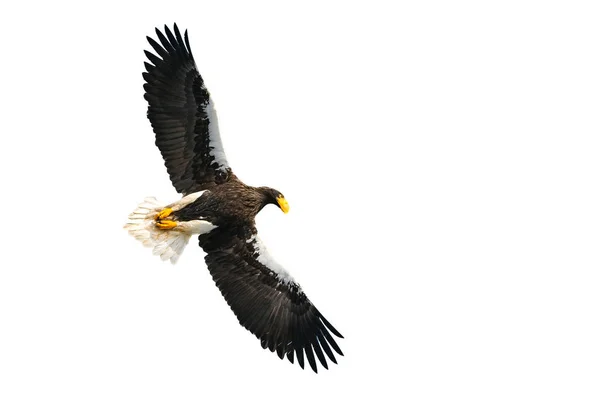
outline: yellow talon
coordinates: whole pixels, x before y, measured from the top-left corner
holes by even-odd
[[[173,211],[173,209],[169,207],[166,207],[159,212],[156,217],[156,220],[160,220],[164,219],[170,215]]]
[[[162,230],[167,230],[175,228],[178,224],[176,221],[168,220],[160,220],[156,222],[156,227]]]

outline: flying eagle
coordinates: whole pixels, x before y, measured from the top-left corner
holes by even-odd
[[[295,356],[300,366],[304,369],[304,355],[313,371],[317,372],[316,358],[324,368],[328,368],[327,358],[337,364],[334,352],[343,355],[331,334],[344,338],[325,318],[306,296],[299,285],[286,270],[271,257],[257,234],[255,216],[268,204],[276,205],[286,214],[290,208],[282,193],[272,188],[248,186],[238,179],[229,166],[222,146],[214,104],[196,67],[186,31],[183,38],[176,24],[172,32],[166,25],[163,33],[156,28],[156,34],[160,43],[149,37],[148,41],[156,53],[144,51],[150,63],[145,62],[144,81],[145,98],[148,103],[148,116],[155,134],[155,142],[161,153],[173,186],[183,197],[178,201],[168,205],[160,204],[155,198],[147,198],[130,214],[125,229],[164,260],[177,261],[192,235],[199,234],[199,245],[206,252],[205,261],[214,281],[241,324],[259,339],[263,348],[276,352],[282,360],[285,355],[292,364]]]

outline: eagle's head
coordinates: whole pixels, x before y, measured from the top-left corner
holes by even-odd
[[[264,206],[268,204],[273,204],[278,206],[284,213],[288,213],[289,209],[289,205],[287,201],[281,192],[272,188],[266,187],[260,187],[259,189],[263,196],[263,200]]]

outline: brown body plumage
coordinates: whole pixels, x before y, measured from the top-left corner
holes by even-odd
[[[178,211],[172,213],[174,220],[186,221],[203,218],[216,225],[230,225],[234,223],[241,225],[254,225],[255,216],[268,204],[278,205],[277,198],[284,198],[281,193],[269,187],[256,187],[248,186],[232,174],[227,182],[213,186],[195,201]]]

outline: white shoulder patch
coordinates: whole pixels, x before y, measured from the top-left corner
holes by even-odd
[[[271,255],[264,244],[257,235],[253,235],[247,242],[252,244],[254,248],[255,253],[258,253],[258,257],[257,260],[272,271],[274,275],[276,275],[280,282],[287,284],[293,283],[297,285],[294,279],[285,268],[278,263]]]
[[[180,200],[167,206],[171,207],[174,211],[175,211],[179,210],[193,202],[206,192],[206,190],[196,192],[185,196]]]
[[[209,135],[209,141],[210,155],[215,158],[212,162],[218,165],[218,169],[223,171],[229,167],[225,154],[220,135],[216,110],[212,98],[209,97],[209,101],[205,109],[207,114],[209,123],[208,127]]]

